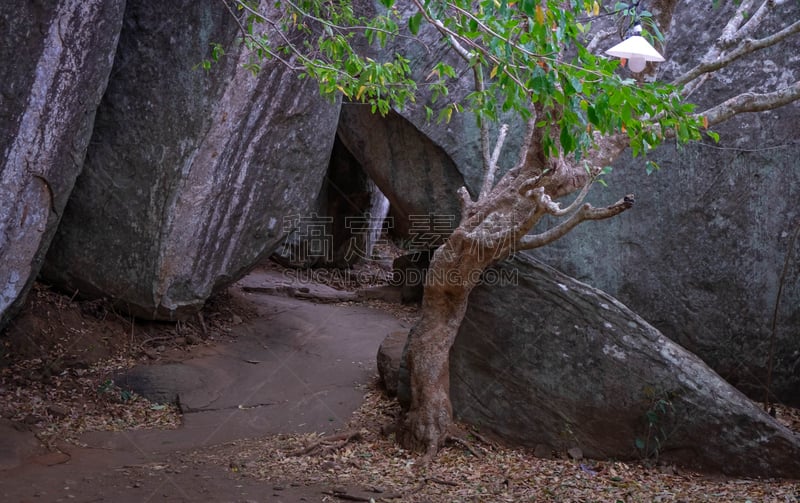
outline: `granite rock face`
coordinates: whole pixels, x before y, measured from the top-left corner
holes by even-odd
[[[797,154],[772,152],[768,156],[724,153],[711,158],[708,146],[690,146],[679,152],[664,149],[653,156],[662,165],[662,172],[648,177],[637,172],[634,166],[617,166],[628,174],[609,179],[613,191],[636,190],[637,208],[620,218],[587,228],[580,228],[560,242],[536,251],[536,256],[572,276],[611,293],[669,337],[702,358],[732,384],[756,399],[764,399],[771,340],[774,336],[774,365],[771,388],[772,400],[800,405],[800,243],[796,237],[800,228],[800,210],[793,201],[800,199],[800,175],[795,168]],[[607,189],[595,195],[597,204],[617,198]]]
[[[647,157],[661,164],[661,171],[648,177],[642,161],[624,153],[614,165],[608,188],[595,187],[588,200],[597,205],[611,204],[625,194],[636,194],[636,208],[615,219],[582,225],[565,238],[535,252],[542,261],[615,296],[673,340],[700,356],[725,378],[755,398],[764,398],[774,318],[774,350],[771,392],[778,401],[800,406],[800,239],[795,238],[800,230],[800,174],[796,160],[800,155],[800,104],[796,103],[774,111],[740,116],[716,129],[723,137],[718,145],[709,139],[677,149],[666,143]],[[397,113],[439,149],[440,157],[424,154],[425,142],[403,142],[400,150],[354,151],[364,165],[391,166],[391,182],[380,186],[394,205],[450,212],[457,210],[455,192],[462,183],[475,192],[481,167],[473,118],[467,115],[457,116],[447,125],[425,122],[421,101]],[[718,73],[691,96],[701,110],[744,91],[766,92],[788,85],[800,79],[800,55],[784,45],[751,56]],[[659,79],[666,81],[697,64],[698,50],[717,38],[734,5],[680,4],[668,35],[667,62],[660,65]],[[366,138],[383,128],[390,130],[397,127],[397,116],[360,121],[361,112],[343,114],[343,125]],[[434,35],[426,34],[431,57],[408,45],[418,75],[428,75],[434,59],[443,55]],[[800,18],[800,5],[793,1],[775,7],[783,20]],[[431,179],[429,170],[449,163],[460,176]],[[512,125],[504,167],[516,157],[515,135],[522,127]],[[465,72],[450,97],[457,99],[470,89],[469,72]],[[416,184],[435,185],[435,190],[420,190]]]
[[[472,292],[464,321],[450,353],[450,392],[455,417],[514,444],[566,452],[577,448],[587,457],[598,459],[629,459],[652,458],[686,467],[736,475],[771,477],[800,477],[800,437],[773,419],[694,355],[680,347],[611,296],[567,276],[522,253],[484,273],[484,282]],[[398,401],[409,406],[408,373],[402,363],[396,372],[378,367],[388,390],[396,378]],[[378,357],[388,362],[398,360],[399,334],[391,334],[383,344]]]
[[[94,121],[95,111],[104,91],[112,65],[122,22],[125,0],[62,0],[57,2],[4,2],[0,8],[0,61],[5,76],[0,80],[0,235],[0,328],[4,327],[21,305],[39,271],[76,179],[82,168]]]
[[[49,282],[87,294],[109,296],[131,313],[147,318],[172,319],[200,308],[213,291],[241,277],[257,260],[271,252],[290,230],[293,219],[307,214],[320,190],[335,133],[339,107],[320,98],[315,83],[299,79],[279,64],[268,63],[255,78],[243,67],[249,56],[236,48],[207,72],[196,67],[208,54],[210,42],[231,44],[239,28],[221,3],[188,1],[160,2],[128,1],[112,76],[98,112],[87,160],[48,256],[44,272]]]
[[[555,244],[535,251],[537,257],[564,272],[613,295],[665,334],[702,358],[723,377],[755,399],[765,399],[770,347],[774,336],[774,365],[770,387],[773,400],[800,406],[800,238],[800,172],[797,161],[800,156],[800,103],[795,103],[770,112],[742,115],[716,128],[722,138],[718,145],[709,139],[679,149],[665,143],[648,157],[661,165],[660,172],[647,176],[642,161],[624,154],[613,167],[608,189],[596,188],[590,197],[595,204],[611,203],[624,193],[636,193],[637,208],[617,218],[595,225],[581,227]],[[702,109],[745,91],[767,92],[800,80],[800,54],[783,46],[768,49],[719,72],[691,97]],[[692,66],[692,51],[716,38],[730,6],[718,11],[709,5],[681,9],[672,30],[662,77],[667,80]],[[783,20],[800,19],[800,4],[788,2],[777,8]]]

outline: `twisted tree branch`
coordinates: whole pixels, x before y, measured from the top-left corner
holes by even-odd
[[[542,233],[534,235],[527,235],[520,240],[518,250],[524,250],[533,249],[543,246],[559,239],[568,233],[579,224],[588,220],[598,220],[610,218],[619,214],[632,207],[634,203],[634,195],[626,195],[624,198],[610,206],[602,208],[596,208],[587,203],[582,206],[579,210],[572,214],[569,218],[558,225]]]
[[[747,11],[741,11],[741,5],[736,14],[742,14],[742,20],[746,19],[746,22],[738,28],[734,34],[725,38],[719,39],[723,47],[729,47],[751,35],[762,22],[768,13],[776,4],[775,0],[765,0],[757,10],[752,14],[752,3]],[[750,16],[745,16],[744,13],[750,13]]]
[[[732,98],[697,115],[707,117],[709,125],[717,124],[725,121],[740,113],[757,112],[775,109],[793,102],[800,99],[800,80],[787,87],[770,93],[759,94],[753,93],[743,93]]]
[[[735,12],[724,28],[718,40],[719,45],[722,47],[729,47],[733,45],[738,41],[741,40],[741,37],[737,37],[737,33],[747,18],[747,13],[753,12],[753,7],[755,4],[755,0],[745,0],[740,3]]]
[[[702,75],[718,70],[728,65],[732,62],[744,56],[754,52],[774,45],[782,41],[791,36],[800,32],[800,20],[782,30],[764,38],[755,40],[751,39],[744,40],[733,50],[723,55],[714,56],[714,47],[709,53],[702,63],[699,64],[684,74],[676,78],[673,83],[677,85],[683,85],[688,84]],[[684,96],[693,91],[695,86],[692,86],[684,90]]]
[[[540,204],[544,204],[547,209],[547,212],[555,216],[564,216],[575,210],[583,201],[587,195],[594,181],[590,179],[583,187],[578,195],[572,203],[565,208],[561,209],[559,203],[553,202],[551,198],[548,195],[544,194],[544,189],[540,188],[542,195],[541,197],[534,195]]]

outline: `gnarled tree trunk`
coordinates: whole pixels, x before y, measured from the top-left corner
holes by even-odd
[[[558,239],[582,221],[609,218],[631,207],[633,199],[628,197],[609,207],[597,209],[581,203],[588,190],[588,183],[573,204],[562,210],[546,193],[551,185],[559,187],[564,185],[558,177],[571,177],[571,171],[553,163],[548,177],[542,176],[545,161],[541,149],[534,118],[528,122],[526,138],[521,150],[518,164],[494,185],[495,161],[486,170],[486,180],[476,201],[472,199],[464,187],[459,192],[462,204],[460,225],[435,253],[427,273],[420,319],[409,334],[406,362],[410,377],[411,395],[410,407],[401,420],[398,439],[405,448],[424,453],[429,460],[446,441],[453,421],[449,390],[449,353],[466,311],[469,294],[480,281],[483,271],[494,262],[507,258],[513,251],[541,246]],[[541,234],[525,236],[545,214],[568,217],[559,225]],[[495,151],[499,153],[507,127],[501,130]]]
[[[426,282],[421,318],[410,332],[406,357],[411,381],[411,404],[398,433],[399,442],[406,448],[431,455],[435,454],[445,441],[452,422],[452,408],[450,400],[449,361],[449,350],[453,344],[466,311],[469,294],[477,283],[475,270],[482,271],[489,263],[480,263],[477,256],[471,256],[465,246],[470,246],[460,228],[433,256]]]

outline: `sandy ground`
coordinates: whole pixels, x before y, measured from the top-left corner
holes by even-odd
[[[375,357],[379,344],[388,333],[408,328],[409,323],[356,301],[355,294],[285,276],[274,270],[259,269],[233,287],[230,293],[248,315],[234,314],[226,337],[180,358],[168,358],[169,349],[160,348],[164,357],[113,376],[118,387],[175,398],[184,412],[178,429],[141,429],[112,432],[97,431],[81,434],[77,444],[57,441],[54,449],[45,450],[27,428],[11,421],[0,427],[0,467],[0,501],[119,501],[329,501],[322,491],[331,488],[300,485],[275,486],[240,475],[235,467],[218,461],[198,461],[197,452],[212,453],[229,441],[285,433],[332,432],[342,427],[362,401],[367,386],[376,374]],[[92,331],[114,330],[99,323]]]

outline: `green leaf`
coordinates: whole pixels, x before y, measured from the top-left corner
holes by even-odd
[[[621,111],[621,116],[623,123],[627,125],[627,124],[631,123],[633,116],[633,112],[632,107],[627,103],[623,103]]]
[[[419,12],[414,15],[410,17],[408,22],[409,30],[412,34],[416,36],[418,34],[421,22],[423,18],[422,14],[423,13]]]
[[[635,440],[635,444],[636,448],[640,450],[644,450],[645,446],[645,442],[640,438],[637,437]]]
[[[212,43],[212,59],[215,61],[219,61],[220,57],[224,55],[224,49],[221,44],[217,43]]]
[[[439,111],[438,118],[437,117],[438,122],[443,123],[449,123],[452,117],[453,109],[451,106],[449,106]]]
[[[523,13],[530,17],[535,15],[536,0],[523,0],[521,7]]]
[[[589,106],[586,111],[587,113],[587,117],[590,123],[598,127],[600,126],[600,121],[598,117],[597,112],[594,106]]]
[[[575,141],[573,137],[570,133],[566,125],[562,125],[559,140],[563,149],[565,154],[567,154],[573,151],[575,147]]]
[[[715,141],[715,143],[719,143],[720,136],[719,135],[719,134],[713,131],[707,130],[705,133]]]
[[[395,0],[380,0],[380,2],[382,5],[388,9],[390,9],[393,7],[394,3]]]
[[[583,85],[581,81],[577,78],[574,76],[570,76],[569,81],[571,85],[574,89],[576,93],[581,93],[583,90]]]
[[[679,139],[683,141],[685,141],[689,139],[689,133],[687,124],[684,122],[680,122],[678,126]]]

